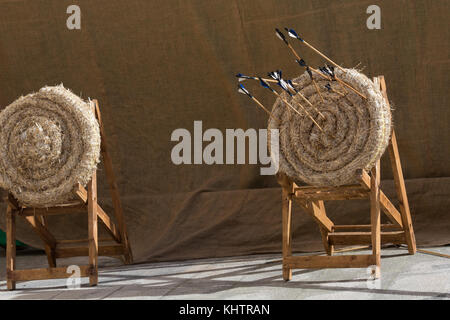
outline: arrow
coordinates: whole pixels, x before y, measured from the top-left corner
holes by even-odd
[[[250,76],[244,75],[240,73],[235,76],[239,78],[239,82],[246,80],[258,80],[258,81],[262,80],[266,82],[276,83],[285,91],[291,96],[293,95],[289,92],[289,88],[293,92],[297,94],[302,97],[302,99],[306,101],[310,106],[314,108],[323,119],[325,119],[324,115],[313,105],[299,91],[295,89],[294,84],[297,85],[290,80],[286,80],[282,79],[282,73],[281,69],[276,71],[270,72],[268,74],[272,79],[263,78],[254,76]],[[322,96],[318,88],[317,83],[315,83],[317,89],[323,101],[324,101]]]
[[[279,86],[292,97],[293,96],[289,89],[288,83],[283,79],[279,79],[277,83],[278,87]]]
[[[334,82],[336,79],[336,75],[335,77],[334,71],[330,70],[327,66],[323,67],[319,67],[319,69],[322,73],[327,75],[331,77]]]
[[[269,72],[268,75],[273,79],[277,81],[280,79],[281,79],[282,75],[282,71],[280,70],[276,70],[278,71]]]
[[[314,79],[310,68],[311,67],[307,66],[306,70],[308,73],[311,79],[311,80],[315,87],[317,92],[319,95],[323,103],[325,102],[323,97],[320,91],[319,87],[317,83]]]
[[[237,77],[239,82],[241,82],[247,80],[258,80],[259,82],[259,78],[254,76],[250,76],[244,75],[240,73],[239,73],[235,76]],[[271,82],[276,83],[277,81],[270,79],[262,79],[268,82]]]
[[[277,79],[281,78],[281,75],[282,71],[280,70],[277,71],[268,73],[268,75],[273,79],[259,77],[253,76],[248,76],[240,74],[240,73],[235,76],[239,78],[239,82],[241,82],[245,80],[257,80],[259,81],[261,79],[265,81],[266,82],[274,83],[278,83],[279,80]],[[297,85],[297,83],[295,83],[290,80],[287,81],[289,81],[293,84]]]
[[[275,80],[278,85],[292,97],[292,93],[288,90],[291,89],[294,93],[298,93],[298,91],[291,85],[290,87],[288,82],[292,82],[291,80],[285,81],[282,77],[282,71],[280,70],[276,70],[278,71],[270,72],[267,74],[274,80]]]
[[[260,77],[260,85],[269,90],[279,98],[288,106],[298,114],[301,116],[302,116],[302,114],[298,112],[298,110],[294,107],[285,99],[279,93],[269,86],[269,84],[262,79]],[[323,132],[324,132],[322,128],[314,119],[304,107],[299,103],[298,102],[299,105],[307,115],[318,128]]]
[[[238,84],[238,92],[246,95],[251,99],[261,108],[269,115],[269,117],[275,120],[272,115],[266,107],[249,92],[242,84]]]
[[[238,92],[246,95],[251,98],[253,98],[253,97],[250,93],[242,84],[238,84]]]
[[[324,119],[325,119],[324,115],[319,111],[317,107],[316,107],[300,92],[294,87],[292,82],[291,80],[285,81],[281,76],[281,71],[277,71],[275,72],[270,72],[269,75],[270,76],[274,79],[278,80],[278,85],[291,96],[293,96],[292,95],[289,90],[289,89],[298,95],[313,108],[314,108],[317,113]]]
[[[257,79],[256,77],[248,76],[244,75],[240,73],[239,73],[235,76],[237,77],[239,82],[249,79]]]
[[[307,42],[303,39],[292,29],[285,28],[285,30],[287,30],[290,37],[297,39],[312,49],[328,61],[337,67],[342,71],[345,72],[345,69],[335,63],[330,59],[324,55],[319,51],[313,47]],[[365,99],[367,99],[367,97],[363,94],[354,88],[350,85],[335,76],[335,78],[340,84],[345,86],[349,88],[360,96]],[[328,73],[324,74],[311,67],[310,69],[317,74],[321,75],[323,77],[328,80],[330,80],[330,77]],[[297,57],[299,65],[302,60],[302,59],[298,58]],[[332,73],[333,73],[334,76],[334,70]],[[297,53],[296,56],[298,57]]]
[[[289,29],[285,27],[285,29],[288,33],[288,34],[290,37],[295,38],[303,42],[304,40],[298,36],[298,34],[294,31],[296,30],[290,29]]]
[[[287,45],[289,45],[289,44],[284,34],[277,28],[275,28],[276,33],[277,37],[281,40]]]
[[[304,59],[303,59],[298,60],[297,58],[296,62],[301,66],[305,68],[309,75],[311,79],[311,80],[315,87],[317,92],[319,95],[323,103],[325,102],[323,97],[321,93],[318,85],[316,81],[314,80],[311,69],[307,64]]]
[[[288,85],[290,89],[297,93],[299,92],[294,86],[294,84],[291,80],[287,80]]]
[[[281,39],[288,47],[296,57],[299,61],[301,59],[300,57],[289,42],[287,40],[284,34],[277,28],[275,29],[277,37]]]
[[[331,87],[330,83],[327,83],[325,86],[326,89],[327,87],[328,91],[336,92],[334,93],[336,93],[342,96],[344,96],[346,95],[342,93],[335,90]]]
[[[339,82],[334,72],[334,67],[332,66],[327,65],[324,67],[318,69],[323,73],[329,75],[332,79],[332,81],[338,81],[339,84],[342,89],[346,94],[347,92],[347,91],[341,82],[340,80]]]
[[[329,58],[303,39],[292,29],[285,28],[286,31],[288,31],[289,36],[297,39],[304,44],[314,51],[329,62],[340,69],[341,71],[345,72],[345,70],[344,69]]]
[[[367,99],[367,97],[363,94],[357,90],[347,83],[336,76],[335,75],[335,79],[341,86],[343,85],[350,89],[360,96],[361,97],[365,99]],[[323,68],[319,68],[321,69],[321,75],[328,80],[335,80],[331,77],[328,77],[329,73],[329,70]],[[344,88],[343,88],[344,90],[346,89]]]

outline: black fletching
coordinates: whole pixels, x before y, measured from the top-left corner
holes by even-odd
[[[292,81],[291,80],[287,80],[287,84],[288,83],[290,88],[296,92],[298,92],[298,91],[294,86]]]
[[[268,76],[275,80],[277,80],[281,79],[281,73],[282,75],[281,71],[277,70],[279,71],[270,72],[269,71]]]
[[[332,80],[336,80],[335,72],[334,71],[334,67],[332,66],[327,65],[327,66],[326,70],[327,68],[329,75],[334,79]]]
[[[276,35],[286,44],[288,44],[288,42],[284,34],[277,28],[274,30],[276,31]]]
[[[307,67],[307,64],[304,59],[299,59],[301,60],[296,60],[299,65],[303,67]]]
[[[330,75],[329,71],[325,68],[323,67],[319,67],[319,69],[324,75],[328,76]]]
[[[292,96],[291,92],[289,90],[288,84],[282,79],[280,79],[277,84],[286,92],[291,96]]]
[[[306,68],[306,70],[308,73],[311,79],[312,80],[313,80],[313,76],[309,66]]]

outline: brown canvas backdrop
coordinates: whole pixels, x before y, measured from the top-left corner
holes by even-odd
[[[173,165],[170,158],[171,150],[175,143],[170,141],[172,130],[185,127],[192,132],[194,120],[202,120],[204,129],[211,128],[265,128],[267,117],[247,98],[236,93],[236,72],[261,75],[280,67],[289,79],[301,72],[290,53],[274,35],[273,28],[288,26],[295,28],[306,39],[345,66],[361,65],[368,76],[385,75],[390,98],[395,105],[394,118],[417,239],[423,245],[450,243],[450,168],[448,88],[449,56],[448,0],[413,1],[243,0],[174,0],[16,1],[0,0],[0,108],[5,107],[19,96],[35,91],[43,86],[62,83],[80,96],[99,99],[105,123],[123,202],[134,253],[137,261],[148,261],[221,256],[281,251],[280,191],[274,178],[261,176],[257,165]],[[296,250],[314,250],[322,248],[318,229],[299,208],[295,208],[294,243]],[[330,203],[330,215],[342,223],[363,223],[369,221],[368,205],[363,201]],[[58,237],[73,238],[86,233],[86,218],[81,215],[73,218],[51,217],[50,227]],[[79,4],[82,13],[81,30],[66,29],[67,5]],[[381,6],[382,30],[368,30],[366,9],[371,3]],[[383,189],[390,195],[394,195],[388,161],[382,161]],[[19,220],[19,238],[34,245],[40,244],[29,228]],[[298,50],[312,66],[324,63],[309,50],[296,44]],[[248,87],[269,107],[274,99],[249,82]],[[107,209],[111,208],[105,183],[99,187],[101,202]]]

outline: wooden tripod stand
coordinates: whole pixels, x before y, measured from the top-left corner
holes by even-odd
[[[388,148],[400,210],[399,212],[391,202],[380,189],[380,160],[369,174],[363,170],[359,171],[360,184],[335,187],[299,187],[284,174],[278,175],[278,181],[282,187],[282,223],[283,279],[287,281],[292,278],[292,269],[299,268],[362,268],[376,265],[375,278],[380,276],[379,270],[381,259],[380,252],[382,243],[407,244],[410,254],[414,254],[416,250],[416,244],[398,149],[395,132],[393,130]],[[293,199],[318,223],[327,256],[293,256],[291,242],[292,235],[291,220]],[[360,199],[365,198],[370,199],[371,209],[371,225],[336,225],[327,217],[324,204],[324,200],[341,200]],[[358,244],[372,244],[372,255],[348,255],[332,256],[335,245],[355,245]],[[388,105],[388,101],[384,76],[374,77],[374,83],[379,86]],[[380,218],[380,207],[392,223],[381,225]]]
[[[99,107],[97,100],[93,100],[91,105],[99,123],[101,139],[101,153],[112,199],[117,226],[97,202],[97,175],[95,171],[86,189],[80,185],[75,188],[74,193],[77,201],[48,208],[35,208],[21,206],[15,198],[10,193],[7,198],[6,225],[7,244],[6,248],[7,272],[7,290],[14,290],[17,281],[24,281],[50,279],[65,278],[71,277],[72,273],[67,273],[67,267],[56,267],[56,259],[79,256],[89,256],[89,265],[80,266],[80,277],[89,277],[90,285],[98,285],[98,255],[107,256],[122,256],[125,264],[131,264],[133,260],[123,216],[123,212],[118,189],[112,165],[112,161],[107,149],[105,133]],[[23,217],[36,232],[44,244],[48,262],[50,268],[16,270],[15,221],[16,215]],[[53,215],[77,213],[77,212],[87,211],[88,229],[88,239],[72,240],[56,240],[47,227],[47,216]],[[102,222],[112,239],[98,239],[98,218]],[[99,245],[99,241],[115,241],[115,245]],[[78,243],[85,243],[85,246],[72,246]]]

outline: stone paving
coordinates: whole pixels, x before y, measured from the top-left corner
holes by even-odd
[[[81,279],[81,288],[67,288],[67,279],[36,281],[17,283],[17,291],[5,291],[5,263],[4,250],[0,250],[0,299],[235,299],[239,300],[252,299],[411,299],[450,299],[450,259],[421,253],[411,256],[402,248],[388,248],[382,250],[382,280],[374,281],[369,279],[369,270],[361,269],[294,270],[292,282],[283,282],[281,275],[281,255],[275,254],[157,263],[138,264],[125,266],[117,259],[102,257],[98,260],[100,265],[99,282],[98,287],[89,287],[87,278]],[[40,252],[18,253],[18,268],[46,267],[46,257]],[[84,264],[87,258],[58,259],[60,265]],[[450,255],[450,246],[427,249]],[[363,254],[369,251],[358,251]]]

